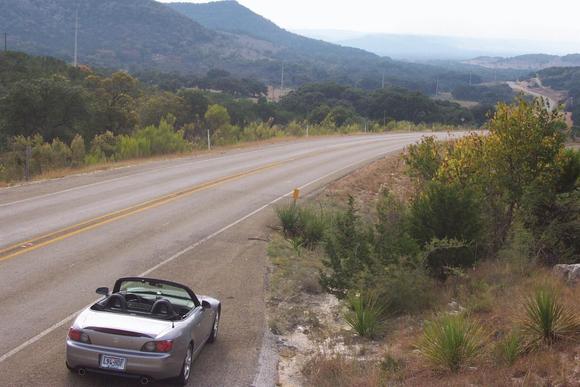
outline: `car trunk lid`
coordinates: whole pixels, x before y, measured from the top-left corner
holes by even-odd
[[[88,313],[79,320],[80,328],[88,333],[92,344],[97,345],[110,347],[136,350],[140,350],[145,343],[149,341],[155,340],[172,328],[172,322],[147,318],[126,314],[96,311],[87,311]]]

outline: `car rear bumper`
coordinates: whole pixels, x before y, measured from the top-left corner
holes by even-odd
[[[184,356],[179,356],[175,353],[149,353],[145,352],[98,346],[67,340],[66,345],[66,357],[68,366],[75,369],[82,368],[108,374],[115,374],[121,376],[144,376],[159,380],[175,377],[179,375],[181,371]],[[126,359],[126,369],[122,371],[105,370],[100,367],[100,360],[102,355],[108,355],[125,358]]]

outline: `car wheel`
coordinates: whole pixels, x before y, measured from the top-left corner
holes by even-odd
[[[218,335],[220,319],[221,315],[221,308],[218,308],[214,320],[211,333],[209,338],[207,342],[212,343],[216,341]]]
[[[184,360],[181,372],[176,381],[178,385],[184,386],[188,384],[191,375],[191,371],[193,358],[193,347],[191,343],[188,347]]]

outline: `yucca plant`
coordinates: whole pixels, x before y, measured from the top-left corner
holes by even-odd
[[[517,332],[512,332],[497,344],[496,351],[498,358],[500,362],[509,366],[513,365],[518,358],[523,354],[525,348],[522,339],[521,335]]]
[[[575,340],[579,338],[580,334],[580,321],[577,315],[562,303],[559,296],[553,289],[547,288],[542,288],[537,290],[533,296],[529,298],[525,304],[525,314],[522,324],[522,329],[528,341],[528,346],[533,347],[544,345],[550,345],[556,342],[564,340]]]
[[[467,365],[471,364],[477,359],[485,353],[486,335],[480,324],[462,315],[453,315],[447,314],[440,316],[434,320],[426,323],[423,335],[417,347],[420,352],[434,367],[455,372]]]
[[[281,224],[283,233],[284,233],[285,237],[290,238],[296,237],[299,233],[300,225],[300,210],[296,204],[291,204],[282,206],[276,208],[276,212]]]
[[[379,302],[378,297],[374,294],[362,294],[358,293],[348,298],[347,301],[349,309],[345,316],[345,320],[360,336],[372,339],[378,336],[383,330],[385,323],[385,307]]]

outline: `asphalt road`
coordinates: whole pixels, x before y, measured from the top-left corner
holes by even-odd
[[[64,366],[64,339],[74,314],[97,298],[93,290],[100,286],[111,286],[117,277],[144,274],[185,283],[199,293],[219,297],[224,305],[221,337],[215,345],[207,346],[193,367],[193,386],[246,386],[265,383],[264,379],[256,383],[266,326],[264,295],[267,272],[265,249],[266,224],[273,221],[271,207],[287,198],[289,192],[298,186],[307,193],[369,162],[417,141],[421,133],[314,139],[309,141],[297,141],[251,149],[230,151],[217,155],[148,163],[136,166],[26,185],[0,190],[0,363],[0,386],[125,385],[127,381],[92,375],[81,378],[68,372]]]

